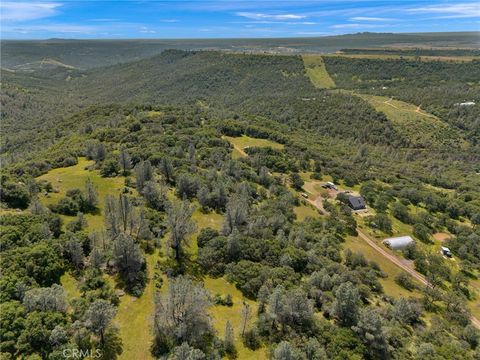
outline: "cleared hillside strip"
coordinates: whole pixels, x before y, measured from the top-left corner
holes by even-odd
[[[335,88],[335,83],[328,73],[328,72],[323,61],[322,56],[316,55],[303,55],[302,57],[305,67],[307,75],[313,83],[315,87],[323,89]]]
[[[458,131],[447,124],[434,115],[425,112],[418,106],[394,99],[388,97],[354,93],[356,95],[370,103],[377,111],[384,113],[394,126],[394,128],[408,140],[411,147],[418,148],[434,148],[438,146],[463,147],[467,145],[460,135]]]

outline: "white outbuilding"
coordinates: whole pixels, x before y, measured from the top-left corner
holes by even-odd
[[[383,242],[385,245],[393,250],[398,250],[403,249],[409,245],[414,243],[414,240],[409,236],[402,236],[400,237],[386,238]]]

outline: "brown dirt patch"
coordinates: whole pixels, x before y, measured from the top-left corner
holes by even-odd
[[[442,242],[442,243],[451,238],[451,235],[447,233],[443,232],[440,232],[433,234],[433,238],[438,241]]]

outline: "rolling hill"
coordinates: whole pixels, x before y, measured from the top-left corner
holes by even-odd
[[[2,51],[2,67],[13,68],[29,63],[42,61],[44,59],[52,59],[67,65],[82,69],[87,69],[120,63],[135,61],[156,55],[167,49],[190,50],[218,50],[241,53],[248,52],[262,53],[267,52],[280,54],[303,53],[332,53],[343,49],[354,48],[388,47],[405,48],[435,48],[440,49],[459,48],[479,48],[478,32],[458,32],[456,33],[421,33],[417,34],[363,33],[335,36],[296,38],[262,39],[200,39],[160,40],[151,39],[137,40],[82,40],[52,39],[40,41],[16,41],[2,40],[0,44]]]
[[[330,359],[335,360],[436,359],[477,359],[479,355],[480,199],[480,153],[475,135],[478,105],[454,105],[463,97],[477,95],[480,78],[476,60],[452,63],[411,58],[323,56],[301,53],[363,44],[433,46],[472,43],[472,34],[356,34],[336,38],[215,41],[52,41],[16,43],[7,51],[11,69],[2,71],[2,159],[0,221],[2,272],[0,279],[0,358],[63,358],[64,351],[101,351],[103,359]],[[386,248],[381,241],[388,237],[409,235],[416,241],[401,251]],[[354,211],[349,205],[350,196],[362,196],[367,208]],[[216,51],[185,51],[177,47],[212,46]],[[454,258],[443,256],[441,245],[450,247]],[[338,189],[328,189],[326,182],[334,182]]]

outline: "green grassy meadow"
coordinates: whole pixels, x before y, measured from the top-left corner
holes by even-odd
[[[78,281],[68,271],[61,276],[60,281],[60,282],[66,293],[68,301],[69,300],[80,297],[81,293],[78,287]]]
[[[95,163],[84,158],[78,158],[78,164],[68,167],[54,169],[36,179],[39,181],[43,180],[51,182],[56,192],[49,193],[48,195],[40,195],[40,200],[46,205],[55,204],[66,195],[66,191],[78,188],[84,190],[87,179],[91,179],[98,193],[98,202],[99,214],[84,214],[88,224],[89,230],[94,231],[100,230],[103,225],[103,220],[102,213],[106,195],[118,195],[124,186],[124,177],[107,178],[101,177],[99,172],[95,170],[85,170]],[[62,215],[63,221],[67,223],[73,219],[73,217]]]
[[[215,327],[221,339],[224,337],[225,325],[228,319],[230,321],[234,329],[235,343],[238,354],[238,359],[268,359],[265,346],[254,351],[245,347],[241,339],[241,333],[242,311],[244,302],[249,305],[251,310],[251,315],[249,323],[250,325],[256,320],[257,306],[256,302],[246,299],[236,287],[222,278],[215,279],[207,277],[204,281],[205,287],[213,295],[218,294],[225,295],[229,294],[232,296],[233,304],[231,307],[219,305],[213,306],[210,310],[210,315],[212,319]]]
[[[243,135],[240,137],[234,137],[226,136],[222,137],[228,140],[232,144],[234,148],[232,154],[232,158],[235,159],[248,156],[244,150],[250,147],[269,147],[275,149],[283,149],[285,145],[266,139],[253,138],[248,136]]]
[[[315,87],[324,89],[335,88],[335,83],[328,73],[322,58],[322,56],[316,55],[303,55],[302,57],[306,71],[307,75]]]
[[[459,145],[464,146],[464,142],[456,132],[444,122],[432,114],[427,113],[416,106],[402,101],[394,100],[389,97],[360,94],[356,94],[368,102],[378,111],[384,113],[391,122],[396,130],[407,138],[413,146],[422,148],[434,146],[441,143],[454,142],[457,147]]]
[[[294,207],[294,212],[297,218],[297,221],[303,221],[308,217],[315,217],[319,215],[318,210],[317,210],[312,206],[308,204],[300,204],[302,205]]]
[[[123,352],[118,359],[153,359],[150,349],[153,339],[152,327],[153,323],[155,284],[153,280],[153,275],[155,264],[158,258],[158,252],[146,255],[148,281],[142,295],[138,298],[127,294],[122,296],[115,321],[120,330],[123,346]],[[165,283],[163,288],[165,290]]]

